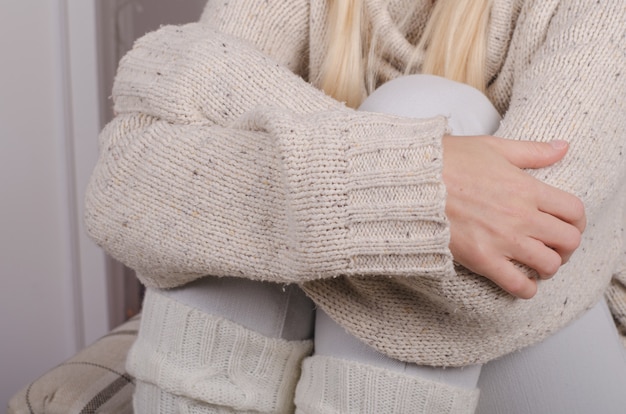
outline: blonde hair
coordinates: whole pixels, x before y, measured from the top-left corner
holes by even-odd
[[[364,47],[366,30],[363,29],[364,23],[364,8],[362,0],[330,0],[329,23],[329,36],[326,56],[321,68],[321,77],[320,87],[328,94],[338,100],[346,102],[348,106],[357,107],[366,96],[365,81]]]
[[[433,74],[468,84],[482,91],[486,89],[486,44],[489,16],[492,0],[437,0],[432,13],[417,48],[425,50],[421,73]],[[319,86],[328,94],[352,107],[357,107],[371,90],[365,85],[372,85],[375,74],[367,64],[367,58],[371,53],[377,39],[368,39],[369,27],[366,23],[366,12],[363,0],[330,0],[329,29],[327,53],[321,69]]]

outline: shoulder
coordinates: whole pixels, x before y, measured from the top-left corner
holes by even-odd
[[[239,0],[219,1],[209,0],[200,19],[201,25],[207,25],[220,32],[235,36],[252,44],[277,62],[300,74],[304,71],[306,53],[308,49],[311,0],[267,0],[261,1]]]

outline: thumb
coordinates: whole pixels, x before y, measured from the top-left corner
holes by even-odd
[[[519,168],[530,168],[535,169],[545,167],[553,164],[562,159],[568,151],[569,143],[562,140],[557,140],[546,143],[545,142],[523,141],[503,140],[503,142],[499,142],[500,146],[499,150],[504,157],[508,159],[511,163]]]

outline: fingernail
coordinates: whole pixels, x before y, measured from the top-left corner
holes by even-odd
[[[550,142],[551,146],[555,149],[560,150],[567,147],[568,146],[568,142],[564,140],[555,140]]]

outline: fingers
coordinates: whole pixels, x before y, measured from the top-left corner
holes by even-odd
[[[548,248],[542,243],[536,240],[528,239],[520,248],[516,250],[516,254],[493,260],[497,256],[489,254],[484,256],[490,260],[480,261],[478,267],[471,269],[475,273],[483,275],[489,275],[489,279],[505,291],[514,296],[521,299],[530,299],[536,295],[538,289],[537,280],[531,277],[514,264],[514,261],[522,263],[536,271],[541,279],[547,279],[553,276],[557,272],[561,265],[561,256],[553,250]]]
[[[562,159],[566,154],[569,146],[566,141],[558,140],[547,143],[530,141],[519,141],[503,139],[495,139],[492,143],[507,160],[517,167],[522,169],[527,168],[535,169],[549,166]]]
[[[465,137],[444,137],[444,163],[443,178],[447,188],[446,211],[451,230],[450,249],[455,259],[469,269],[491,280],[503,289],[516,297],[527,299],[533,297],[537,290],[537,281],[515,265],[520,263],[536,271],[541,279],[551,278],[578,247],[581,241],[581,234],[587,225],[583,203],[573,195],[544,183],[527,173],[524,169],[546,167],[562,159],[568,150],[568,144],[562,140],[549,143],[510,140],[487,136],[480,136],[470,140]]]
[[[534,279],[529,277],[516,267],[513,263],[508,260],[501,260],[496,262],[492,262],[490,266],[483,270],[487,273],[494,275],[490,279],[505,291],[514,296],[521,299],[531,299],[537,292],[537,281]]]
[[[563,258],[557,251],[548,247],[542,242],[532,238],[525,238],[521,246],[511,255],[511,259],[523,264],[535,270],[541,279],[548,279],[556,274],[563,263]]]
[[[536,216],[533,226],[533,237],[541,242],[545,246],[555,251],[561,258],[561,264],[566,263],[571,255],[580,245],[582,238],[581,230],[577,227],[571,224],[561,220],[549,214],[540,212]]]
[[[528,168],[533,169],[546,167],[562,159],[567,152],[569,146],[566,141],[558,140],[547,143],[528,141],[517,141],[502,139],[495,139],[490,142],[507,160],[520,169]],[[575,196],[559,189],[537,181],[540,185],[537,190],[539,195],[538,204],[539,209],[575,226],[582,233],[586,226],[586,217],[582,201]]]
[[[550,226],[547,222],[547,217],[544,216],[544,223],[538,227],[545,230],[538,233],[537,238],[547,246],[555,249],[565,263],[580,243],[581,233],[586,229],[586,217],[584,205],[579,198],[567,192],[546,184],[533,178],[534,184],[538,186],[534,190],[538,197],[536,202],[538,210],[561,221],[560,225],[552,219]],[[548,143],[525,141],[498,140],[496,144],[503,155],[514,165],[519,168],[539,168],[547,166],[563,158],[568,149],[568,143],[564,141],[553,141]],[[568,226],[573,226],[577,232]]]
[[[511,246],[511,253],[504,258],[493,260],[496,255],[484,255],[492,259],[481,261],[481,268],[477,273],[490,275],[490,279],[504,290],[516,297],[523,299],[531,299],[538,291],[537,281],[516,266],[513,262],[518,262],[536,271],[540,279],[548,279],[555,275],[564,262],[562,255],[554,249],[547,247],[542,241],[529,237],[521,238],[517,246]],[[573,252],[568,250],[568,256]]]
[[[586,224],[586,218],[584,205],[580,199],[571,194],[554,187],[541,183],[538,192],[539,196],[537,203],[539,209],[545,213],[549,214],[575,226],[581,233],[585,230]]]

